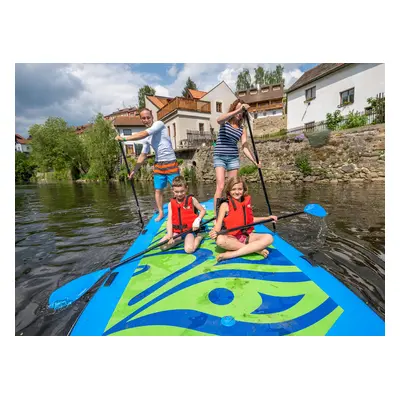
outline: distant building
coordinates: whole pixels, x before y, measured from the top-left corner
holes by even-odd
[[[122,109],[121,109],[103,117],[107,120],[111,120],[117,117],[132,117],[139,116],[138,111],[139,110],[135,107],[130,107]]]
[[[247,90],[237,92],[237,97],[243,102],[250,105],[249,113],[251,114],[254,119],[275,116],[281,116],[284,112],[284,107],[283,103],[284,91],[283,83],[277,84],[265,85],[251,88]]]
[[[137,132],[145,131],[145,126],[139,117],[118,116],[114,121],[114,125],[116,129],[121,136],[127,136]],[[143,145],[144,140],[132,141],[127,141],[123,143],[125,147],[125,151],[127,155],[131,155],[138,156],[141,152]],[[150,152],[153,152],[152,148]]]
[[[27,154],[29,154],[32,150],[30,143],[31,141],[31,137],[28,137],[28,139],[26,139],[20,135],[19,134],[15,134],[15,151],[20,152]]]
[[[345,116],[351,111],[365,112],[369,107],[367,99],[379,95],[383,95],[385,91],[385,65],[381,63],[326,63],[320,64],[304,73],[287,91],[287,129],[303,127],[310,130],[317,122],[326,121],[326,113],[333,113],[337,110],[341,110],[341,115]]]
[[[146,96],[146,107],[151,110],[155,120],[161,120],[166,126],[174,148],[175,149],[195,148],[206,142],[210,143],[215,137],[219,130],[219,125],[216,121],[221,114],[228,112],[229,106],[236,100],[236,96],[226,83],[223,80],[208,92],[189,89],[189,98],[180,97]]]

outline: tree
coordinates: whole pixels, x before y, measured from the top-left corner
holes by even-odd
[[[114,177],[119,160],[120,151],[119,146],[115,139],[116,133],[110,122],[103,118],[102,114],[98,114],[92,126],[88,129],[84,135],[84,140],[90,163],[89,176],[103,180],[108,180]]]
[[[193,82],[189,76],[186,82],[185,87],[182,92],[182,96],[188,98],[190,97],[189,93],[189,89],[197,90],[197,87],[194,81]]]
[[[264,82],[269,85],[274,84],[278,84],[282,82],[284,83],[283,74],[284,68],[282,65],[278,64],[275,68],[275,70],[273,71],[265,71]]]
[[[153,96],[154,96],[156,92],[155,89],[154,89],[148,85],[145,85],[145,86],[139,89],[138,94],[139,104],[139,108],[144,108],[145,106],[145,99],[146,95]]]
[[[264,80],[265,72],[263,67],[262,66],[258,66],[258,67],[254,69],[255,73],[255,79],[254,84],[257,85],[264,85]]]
[[[16,152],[15,155],[15,182],[28,182],[33,175],[35,170],[35,166],[32,162],[30,157],[21,152]]]
[[[29,133],[32,138],[31,147],[32,145],[32,161],[44,172],[51,170],[58,172],[69,170],[73,175],[86,173],[89,167],[87,154],[83,142],[76,134],[73,128],[68,126],[66,122],[61,118],[53,117],[49,117],[43,125],[35,124],[29,129]]]
[[[236,89],[237,91],[246,90],[250,88],[251,86],[251,77],[248,69],[243,69],[243,71],[239,73],[238,78],[237,76]]]

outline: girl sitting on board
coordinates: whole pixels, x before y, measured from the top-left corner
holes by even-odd
[[[216,240],[216,244],[227,251],[218,255],[217,261],[238,257],[253,253],[260,253],[265,259],[269,253],[266,248],[273,243],[273,239],[272,235],[265,233],[264,234],[254,233],[254,226],[243,230],[232,231],[226,234],[217,235],[224,225],[224,229],[228,229],[261,221],[271,219],[277,222],[277,217],[272,215],[267,217],[254,217],[251,204],[251,198],[248,194],[247,186],[243,178],[239,177],[233,177],[228,180],[225,188],[226,200],[220,206],[217,219],[214,228],[210,231],[209,235],[212,239]]]

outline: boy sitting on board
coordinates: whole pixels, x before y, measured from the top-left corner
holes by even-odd
[[[185,180],[182,176],[176,176],[172,182],[172,189],[174,196],[168,205],[167,235],[161,240],[163,241],[169,239],[169,242],[160,248],[164,251],[177,245],[184,240],[184,249],[186,253],[193,253],[199,246],[203,238],[201,234],[188,233],[182,237],[175,240],[173,237],[192,228],[195,231],[199,229],[201,221],[207,211],[204,209],[193,195],[187,195],[188,186]]]

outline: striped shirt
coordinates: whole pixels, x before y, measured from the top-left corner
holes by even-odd
[[[229,122],[225,122],[220,128],[216,144],[214,150],[214,155],[228,155],[232,156],[239,157],[238,142],[242,136],[243,128],[235,128],[231,126]]]

